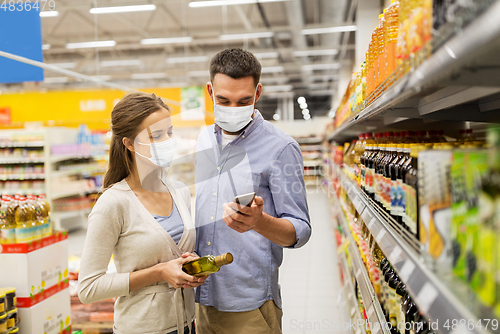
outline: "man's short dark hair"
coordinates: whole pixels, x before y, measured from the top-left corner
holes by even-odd
[[[257,59],[251,52],[238,48],[229,48],[231,49],[226,49],[220,52],[213,57],[210,64],[210,80],[213,82],[215,75],[219,73],[226,75],[234,79],[245,78],[243,77],[253,76],[255,87],[259,83],[262,68],[260,63]]]

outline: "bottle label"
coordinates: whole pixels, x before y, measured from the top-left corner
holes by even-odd
[[[370,168],[367,168],[366,171],[365,182],[365,186],[368,192],[368,193],[372,194],[375,192],[374,189],[374,169]]]
[[[14,228],[4,228],[0,229],[0,243],[3,244],[11,244],[16,243],[16,229]]]
[[[390,191],[391,205],[391,214],[397,216],[402,216],[404,209],[403,211],[402,195],[401,180],[392,180]]]
[[[391,186],[392,182],[390,178],[384,177],[384,189],[383,187],[384,194],[383,192],[385,206],[388,211],[392,210],[391,209],[391,197],[390,199],[391,193]]]
[[[360,178],[360,184],[362,188],[366,188],[366,184],[365,180],[366,178],[366,167],[363,165],[361,165]]]
[[[415,189],[411,186],[407,184],[406,190],[407,188],[406,199],[406,215],[407,219],[406,223],[410,229],[412,233],[416,234],[417,230],[417,204],[416,193]]]
[[[377,173],[375,173],[374,181],[375,194],[375,198],[377,202],[382,202],[381,194],[382,192],[381,175]]]
[[[33,240],[32,235],[32,229],[27,227],[19,227],[15,229],[16,237],[16,243],[28,243],[32,241]]]

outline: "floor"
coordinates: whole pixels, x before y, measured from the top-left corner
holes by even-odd
[[[345,304],[345,300],[339,277],[339,273],[330,202],[321,188],[308,188],[308,201],[313,231],[311,238],[305,246],[299,249],[285,249],[283,263],[280,270],[280,282],[282,291],[283,307],[283,334],[310,334],[314,333],[329,334],[348,334],[341,330],[343,322],[349,322]],[[69,255],[81,256],[85,237],[85,229],[69,232]]]

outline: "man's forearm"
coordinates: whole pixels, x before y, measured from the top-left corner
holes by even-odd
[[[281,246],[286,247],[293,246],[296,242],[296,232],[294,227],[292,223],[286,219],[273,217],[263,212],[261,220],[256,224],[254,230],[266,238],[275,243]]]

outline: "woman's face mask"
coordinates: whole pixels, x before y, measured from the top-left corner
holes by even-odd
[[[136,136],[134,141],[135,145],[135,153],[142,158],[147,159],[156,166],[164,168],[168,168],[173,161],[177,145],[177,138],[173,136],[173,129],[171,119],[170,117],[162,118],[162,114],[154,114],[148,116],[147,122],[152,121],[148,118],[153,118],[154,123],[150,124]],[[149,146],[149,151],[150,157],[147,156],[147,146]],[[155,121],[155,118],[160,118],[160,120]]]
[[[224,130],[228,132],[237,132],[244,128],[252,119],[252,115],[253,115],[256,96],[257,89],[259,85],[257,85],[254,95],[253,103],[251,105],[239,107],[230,107],[218,105],[215,102],[215,92],[211,82],[212,92],[214,104],[214,109],[215,123],[221,127]]]
[[[157,166],[164,168],[168,168],[171,164],[174,158],[175,153],[177,145],[177,140],[176,136],[166,140],[158,143],[153,143],[145,144],[147,143],[136,142],[140,145],[150,146],[150,153],[151,157],[147,157],[137,152],[135,153],[142,157],[147,159]]]

